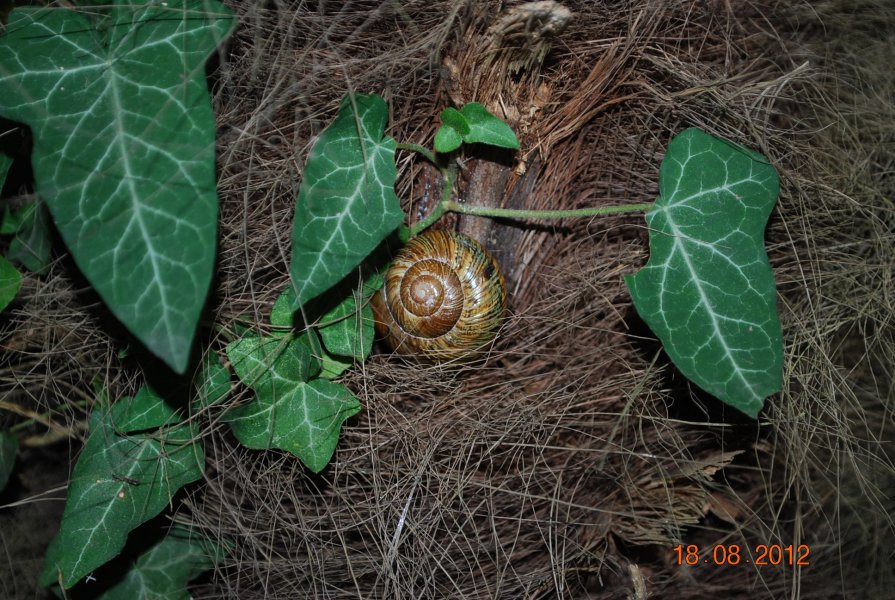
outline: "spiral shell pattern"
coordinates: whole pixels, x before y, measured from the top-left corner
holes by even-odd
[[[378,333],[398,352],[436,362],[472,357],[494,338],[506,311],[507,297],[505,279],[495,259],[475,240],[458,233],[438,230],[426,232],[414,238],[398,253],[386,274],[383,288],[371,299]]]

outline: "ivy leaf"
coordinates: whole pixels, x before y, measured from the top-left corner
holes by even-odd
[[[131,600],[137,598],[148,600],[188,600],[190,596],[187,590],[188,582],[213,567],[223,556],[224,550],[185,528],[175,524],[169,531],[165,538],[141,555],[122,581],[105,591],[97,600]]]
[[[240,379],[255,391],[257,397],[248,404],[229,410],[226,416],[236,437],[247,448],[258,449],[278,448],[294,454],[312,471],[319,472],[327,465],[337,445],[341,424],[360,410],[360,403],[345,387],[322,380],[316,380],[306,383],[308,372],[306,365],[311,356],[305,345],[296,340],[285,342],[275,338],[245,338],[228,346],[227,353]]]
[[[393,189],[397,174],[394,158],[396,143],[392,138],[383,136],[389,112],[384,101],[379,95],[355,95],[344,99],[336,119],[320,136],[311,152],[305,167],[295,211],[292,242],[291,275],[296,294],[295,309],[324,292],[347,275],[402,223],[404,215]]]
[[[436,152],[447,153],[457,149],[462,144],[463,136],[470,134],[470,126],[466,119],[460,112],[453,108],[449,107],[443,110],[440,115],[442,125],[436,132],[434,144]]]
[[[235,25],[229,10],[215,0],[170,0],[166,3],[109,3],[88,9],[16,7],[9,15],[6,31],[0,40],[0,115],[29,125],[35,138],[32,162],[37,192],[45,199],[61,235],[82,271],[116,316],[154,353],[180,374],[185,372],[197,323],[210,283],[214,265],[217,210],[214,151],[215,125],[205,77],[204,62]]]
[[[18,444],[18,440],[13,434],[6,430],[0,430],[0,493],[4,489],[14,468]]]
[[[437,153],[448,153],[453,151],[460,147],[462,143],[462,137],[455,129],[447,125],[442,125],[437,129],[434,141],[434,147]]]
[[[40,274],[45,274],[49,266],[51,249],[51,237],[49,219],[45,205],[41,202],[33,201],[12,212],[6,207],[2,224],[0,228],[0,234],[14,234],[7,256],[10,260],[18,260],[30,271]]]
[[[660,169],[660,196],[646,217],[650,233],[650,260],[637,274],[625,278],[638,313],[659,337],[672,361],[687,378],[724,402],[755,418],[767,396],[780,390],[782,381],[782,331],[776,308],[776,286],[763,243],[766,223],[778,196],[779,181],[776,171],[762,155],[725,141],[694,128],[683,131],[672,140]]]
[[[326,324],[318,329],[324,345],[329,353],[340,356],[353,358],[358,361],[363,361],[370,355],[375,334],[373,313],[369,303],[370,298],[383,285],[383,276],[376,273],[363,284],[361,292],[352,294],[321,318],[321,322]]]
[[[0,255],[0,311],[4,310],[15,297],[21,285],[21,276],[12,264],[4,257]]]
[[[240,442],[248,448],[259,449],[279,448],[296,456],[313,472],[320,472],[326,467],[335,451],[342,423],[360,411],[360,404],[351,392],[342,385],[319,379],[308,382],[282,380],[278,378],[276,386],[257,391],[257,398],[248,405],[234,409],[231,424],[234,434]]]
[[[461,108],[460,112],[465,119],[469,126],[469,133],[461,133],[465,143],[481,143],[504,148],[515,149],[519,148],[519,142],[509,125],[493,115],[480,103],[472,102],[465,105]]]
[[[164,401],[149,390],[123,402],[124,406],[96,409],[90,418],[90,434],[75,465],[68,488],[68,495],[60,529],[47,551],[39,583],[45,586],[56,582],[60,575],[63,588],[70,588],[83,577],[118,554],[124,546],[128,533],[163,510],[181,487],[200,478],[204,469],[204,452],[197,440],[198,432],[195,426],[181,423],[142,434],[127,435],[115,426],[117,422],[139,429],[162,420],[168,422],[169,409],[163,406]]]

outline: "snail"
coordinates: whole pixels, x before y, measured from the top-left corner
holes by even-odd
[[[499,266],[491,254],[475,240],[453,231],[429,230],[412,239],[400,250],[386,273],[384,285],[371,299],[377,332],[398,352],[434,362],[468,358],[474,356],[494,338],[503,319],[507,304],[506,284]]]

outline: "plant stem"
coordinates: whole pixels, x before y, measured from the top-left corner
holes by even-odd
[[[653,207],[653,202],[568,210],[539,210],[509,209],[477,206],[463,204],[452,201],[445,201],[441,212],[451,212],[495,218],[522,219],[552,219],[599,216],[622,213],[647,211]]]
[[[553,219],[600,216],[632,212],[646,212],[654,206],[652,202],[569,210],[532,210],[496,208],[462,204],[448,199],[443,199],[435,209],[424,219],[410,227],[410,237],[414,237],[434,223],[446,212],[451,212],[493,218],[520,219],[534,220],[539,219]],[[452,186],[445,189],[450,190]]]
[[[414,151],[424,156],[428,160],[437,166],[438,166],[438,162],[434,153],[428,149],[420,145],[412,143],[399,143],[397,145],[397,149],[400,149]]]

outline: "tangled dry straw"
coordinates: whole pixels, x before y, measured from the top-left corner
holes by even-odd
[[[188,496],[176,519],[232,543],[233,553],[193,596],[255,598],[795,598],[883,597],[895,584],[891,568],[895,479],[892,453],[895,349],[895,207],[892,42],[895,8],[884,2],[738,0],[566,2],[574,16],[547,53],[532,36],[498,35],[496,28],[518,2],[434,0],[341,2],[230,2],[242,22],[213,78],[220,133],[221,256],[212,316],[225,329],[246,315],[261,328],[273,300],[286,284],[292,209],[307,152],[347,92],[381,93],[394,110],[388,132],[400,140],[430,145],[441,107],[473,99],[501,107],[520,133],[524,166],[468,156],[460,188],[467,198],[527,208],[570,208],[652,200],[663,150],[673,133],[692,125],[761,150],[782,170],[783,192],[767,233],[786,339],[785,387],[756,424],[689,387],[667,362],[637,317],[621,279],[647,260],[642,219],[630,216],[555,224],[445,222],[483,232],[509,270],[512,314],[488,360],[466,367],[421,367],[381,352],[346,377],[365,409],[346,425],[335,459],[322,476],[310,476],[291,455],[241,449],[211,411],[202,418],[209,464],[206,483]],[[6,357],[17,327],[29,326],[34,359],[3,370],[35,404],[54,407],[60,424],[78,422],[66,390],[39,387],[49,379],[83,391],[92,376],[103,375],[112,389],[127,389],[134,365],[113,355],[106,326],[78,307],[79,295],[53,278],[27,283],[36,298],[58,283],[51,305],[28,305],[6,327]],[[672,547],[678,544],[810,545],[809,568],[678,566]],[[436,176],[425,162],[401,153],[399,196],[414,219],[430,209]]]

